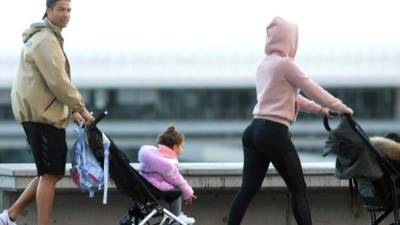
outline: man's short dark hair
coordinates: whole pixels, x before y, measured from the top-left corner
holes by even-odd
[[[61,0],[46,0],[46,7],[49,8],[53,8],[56,3],[57,2]]]
[[[46,0],[46,8],[50,8],[53,9],[55,4],[59,1],[61,0]],[[45,19],[43,18],[47,17],[47,12],[46,12],[43,17],[42,19]],[[68,0],[70,1],[72,0]]]

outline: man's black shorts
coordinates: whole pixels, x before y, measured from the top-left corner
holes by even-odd
[[[23,122],[22,125],[24,129],[28,142],[33,154],[34,159],[37,169],[38,177],[44,174],[59,175],[65,175],[65,170],[67,149],[65,129],[60,129],[50,125],[41,123],[29,122]]]

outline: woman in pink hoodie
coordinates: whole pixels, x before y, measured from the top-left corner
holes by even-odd
[[[158,147],[147,145],[142,146],[139,151],[138,156],[140,164],[140,174],[155,187],[162,191],[170,191],[177,188],[182,193],[181,196],[176,199],[169,204],[171,212],[177,216],[187,224],[192,224],[195,222],[194,218],[188,217],[181,212],[181,207],[182,197],[186,204],[191,204],[193,200],[197,198],[194,194],[194,191],[180,173],[178,166],[178,159],[183,151],[184,139],[184,135],[177,131],[174,126],[171,126],[158,137]]]
[[[320,113],[325,116],[329,116],[329,110],[333,110],[343,114],[347,113],[352,114],[352,110],[313,81],[294,61],[298,43],[298,33],[297,26],[277,16],[267,27],[266,56],[257,68],[256,79],[257,102],[253,112],[254,118],[252,122],[245,130],[242,138],[244,153],[243,180],[241,188],[233,201],[230,211],[228,225],[239,225],[251,200],[258,192],[271,162],[284,180],[291,194],[292,205],[295,218],[299,225],[312,225],[309,206],[306,195],[306,186],[299,158],[290,136],[289,127],[295,120],[299,110],[316,113]],[[308,97],[301,96],[300,90]]]

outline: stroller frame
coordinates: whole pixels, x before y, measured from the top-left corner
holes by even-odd
[[[161,221],[160,221],[159,225],[163,225],[178,224],[174,222],[178,222],[180,224],[186,224],[168,210],[160,206],[155,206],[147,207],[142,204],[138,203],[134,203],[136,204],[127,212],[129,216],[125,217],[120,221],[120,225],[129,225],[133,224],[138,225],[142,225],[149,224],[150,220],[154,217],[162,217]]]
[[[110,149],[110,176],[114,181],[118,190],[128,195],[133,201],[133,206],[128,211],[128,215],[120,220],[120,225],[151,225],[151,219],[158,217],[161,217],[161,221],[154,224],[155,225],[188,225],[183,221],[168,210],[163,207],[157,199],[161,199],[166,200],[166,195],[170,192],[162,192],[145,180],[134,168],[129,165],[129,161],[125,154],[117,148],[115,144],[110,137],[106,135],[111,142]],[[102,132],[96,125],[109,113],[106,111],[97,116],[92,124],[86,127],[87,137],[88,142],[98,162],[102,165],[104,161],[104,158],[102,142]],[[150,189],[158,191],[154,194]],[[138,193],[131,189],[137,189]],[[125,174],[130,175],[125,177]],[[117,171],[113,171],[114,168]]]
[[[146,186],[142,181],[140,177],[138,179],[143,186],[143,188],[147,191],[151,198],[150,200],[147,200],[143,203],[134,199],[134,205],[128,211],[128,216],[120,220],[120,225],[141,225],[150,224],[150,220],[155,217],[162,217],[161,222],[156,225],[187,225],[187,224],[161,205],[153,194]]]
[[[381,222],[393,211],[394,221],[391,225],[400,225],[399,210],[398,196],[399,192],[397,185],[400,179],[400,172],[380,151],[376,150],[369,140],[369,137],[365,135],[365,133],[361,127],[354,119],[350,114],[345,114],[344,116],[348,121],[352,128],[361,138],[369,148],[367,149],[374,154],[377,160],[382,167],[384,171],[388,173],[391,182],[392,205],[386,208],[374,208],[374,209],[366,207],[370,214],[370,225],[377,225]],[[331,131],[329,124],[328,117],[324,117],[324,126],[327,131]],[[339,116],[339,114],[335,112],[329,112],[333,115]],[[380,212],[377,216],[376,212]]]

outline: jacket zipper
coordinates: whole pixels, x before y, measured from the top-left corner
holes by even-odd
[[[51,106],[55,101],[57,99],[55,98],[47,105],[49,106],[45,107],[44,112],[46,112]]]

